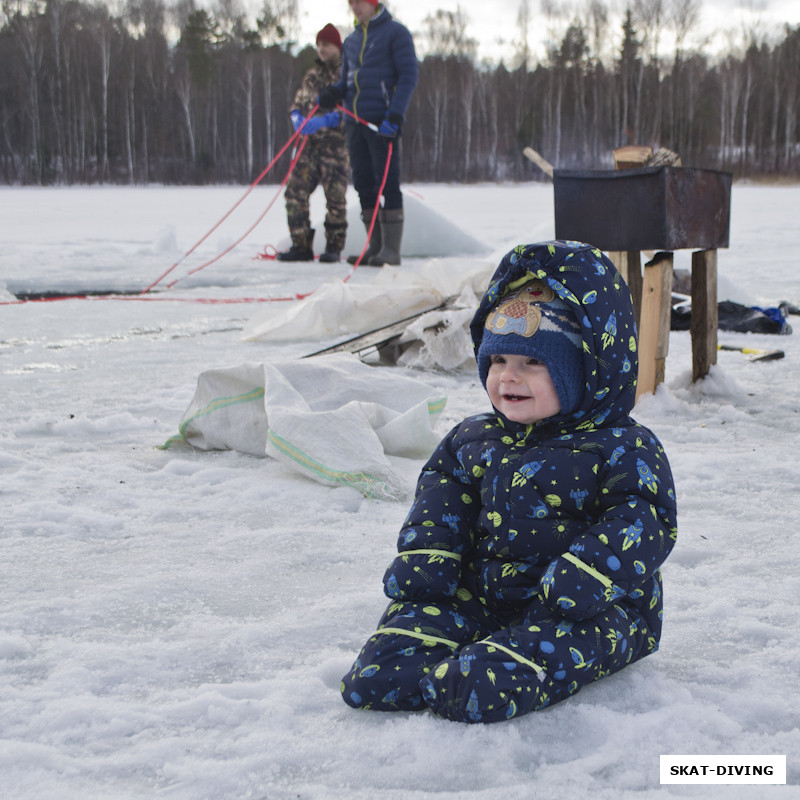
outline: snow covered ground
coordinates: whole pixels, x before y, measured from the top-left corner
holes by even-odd
[[[549,710],[497,726],[460,726],[422,715],[353,712],[339,698],[338,683],[385,606],[380,583],[409,501],[370,501],[351,488],[323,486],[271,460],[230,452],[156,448],[176,432],[200,373],[211,368],[300,356],[327,342],[244,342],[241,330],[256,315],[285,313],[288,302],[242,303],[243,298],[291,297],[347,275],[348,265],[287,265],[252,258],[265,246],[286,242],[285,217],[281,200],[249,239],[224,258],[187,279],[182,276],[235,241],[274,196],[274,186],[258,190],[169,277],[182,277],[172,292],[138,296],[0,305],[0,385],[4,423],[0,432],[0,780],[3,798],[47,800],[110,798],[370,800],[689,797],[736,798],[800,797],[800,573],[798,467],[800,337],[720,333],[724,344],[785,350],[785,359],[754,364],[740,352],[724,352],[708,380],[692,385],[689,333],[672,332],[665,385],[639,402],[635,416],[661,436],[673,465],[679,500],[679,541],[665,568],[665,628],[660,652]],[[0,301],[20,292],[141,291],[178,260],[242,194],[242,188],[0,188]],[[800,304],[798,270],[800,187],[734,186],[730,249],[719,251],[721,295],[752,305]],[[487,245],[489,254],[443,258],[441,263],[492,267],[510,246],[553,237],[552,186],[530,185],[407,186],[407,194],[431,210],[430,227],[442,216]],[[788,787],[659,785],[660,754],[787,754]],[[488,404],[472,368],[448,373],[400,370],[448,395],[438,432]],[[371,283],[378,270],[359,268],[350,283]],[[420,270],[433,260],[411,257],[401,269]],[[422,461],[403,460],[410,486]]]

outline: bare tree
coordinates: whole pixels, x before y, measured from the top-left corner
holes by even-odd
[[[531,177],[531,169],[521,157],[522,146],[529,143],[562,169],[598,165],[622,142],[664,144],[678,150],[685,165],[712,166],[742,174],[800,174],[800,29],[786,28],[782,41],[771,42],[754,27],[734,33],[718,59],[699,51],[693,33],[700,0],[634,0],[616,36],[609,34],[609,0],[575,0],[568,18],[565,3],[545,0],[533,26],[530,0],[518,4],[516,43],[509,65],[478,63],[463,11],[431,13],[427,32],[418,39],[423,58],[418,88],[407,111],[404,180],[511,180]],[[235,0],[220,0],[212,11],[185,0],[126,0],[127,7],[93,5],[93,0],[0,0],[0,180],[25,183],[159,180],[165,182],[239,181],[250,178],[264,154],[270,162],[278,147],[292,132],[287,112],[296,85],[313,57],[313,48],[295,49],[291,32],[296,29],[298,0],[277,0],[262,7],[258,20],[249,19]],[[657,43],[665,31],[675,32],[674,58],[660,58]],[[545,59],[535,59],[528,36],[542,32],[548,49]],[[176,43],[167,39],[169,13],[181,37]],[[266,179],[276,182],[282,177],[279,167]]]
[[[665,0],[634,0],[633,10],[635,18],[643,35],[643,46],[648,55],[650,69],[648,70],[649,80],[647,91],[652,100],[648,105],[649,125],[645,141],[658,143],[659,133],[661,126],[662,88],[660,54],[660,41],[663,27],[665,23]]]
[[[100,179],[105,180],[108,176],[108,132],[109,122],[108,118],[109,88],[109,75],[111,67],[111,54],[113,33],[112,24],[107,7],[97,6],[92,21],[91,35],[98,49],[99,58],[98,62],[101,94],[100,111],[101,135],[100,172]]]
[[[20,55],[23,75],[23,117],[28,122],[27,141],[23,140],[21,153],[29,153],[28,157],[23,156],[23,163],[27,164],[25,171],[31,173],[38,183],[42,181],[44,165],[42,159],[42,125],[40,99],[41,74],[44,50],[40,23],[41,13],[36,2],[30,6],[28,14],[24,14],[20,8],[10,19],[10,27]]]
[[[257,27],[263,49],[261,61],[261,73],[263,88],[264,118],[265,124],[265,155],[268,161],[272,160],[276,151],[275,143],[277,132],[276,114],[274,114],[273,49],[280,46],[288,47],[291,42],[295,40],[296,32],[299,27],[297,4],[296,0],[278,0],[274,2],[263,0],[257,20]]]
[[[468,18],[459,6],[455,12],[439,10],[424,19],[425,33],[419,37],[422,52],[427,53],[424,61],[427,66],[426,74],[430,73],[431,66],[436,65],[437,79],[421,81],[416,92],[426,102],[432,127],[431,140],[432,144],[431,161],[432,175],[437,179],[441,178],[446,145],[464,128],[451,119],[451,114],[466,111],[463,95],[460,102],[454,103],[451,110],[451,100],[455,93],[454,87],[466,88],[469,97],[469,85],[464,85],[460,78],[463,64],[471,64],[477,50],[477,43],[467,35]],[[467,139],[471,138],[471,128],[467,127]],[[453,149],[448,146],[447,151],[452,154]]]
[[[473,60],[477,51],[477,42],[466,34],[469,21],[468,15],[458,5],[455,12],[438,10],[431,15],[426,16],[423,22],[424,33],[416,37],[420,44],[419,49],[422,55],[463,58]]]
[[[685,80],[684,51],[688,35],[695,30],[700,18],[701,0],[669,0],[666,11],[667,19],[667,27],[673,31],[675,43],[671,79],[669,85],[667,118],[668,144],[674,149],[680,150],[690,146],[690,134],[696,109],[698,87],[690,80]]]
[[[528,72],[531,55],[529,40],[529,34],[531,13],[529,0],[520,0],[516,22],[516,26],[518,37],[514,42],[515,52],[515,57],[513,67],[521,69],[525,72]]]
[[[607,4],[602,0],[589,0],[587,6],[588,26],[587,24],[588,37],[587,41],[591,94],[591,116],[588,133],[590,138],[589,145],[591,157],[594,162],[599,162],[602,156],[601,152],[604,148],[603,101],[603,62],[606,43],[610,38],[609,33],[609,10]]]

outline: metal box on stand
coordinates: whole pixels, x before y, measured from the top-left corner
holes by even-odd
[[[583,241],[606,251],[712,249],[729,247],[730,203],[732,175],[726,172],[670,166],[607,171],[576,171],[556,170],[554,174],[555,238]]]

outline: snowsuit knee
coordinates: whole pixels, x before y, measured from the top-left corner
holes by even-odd
[[[419,685],[433,666],[447,658],[463,644],[474,641],[487,633],[491,628],[491,622],[484,609],[465,591],[458,596],[441,603],[407,602],[392,602],[381,617],[376,631],[365,644],[351,669],[342,679],[342,692],[345,702],[354,707],[375,710],[418,710],[425,707]]]
[[[475,643],[467,644],[432,668],[419,684],[424,700],[435,714],[454,721],[469,722],[495,722],[544,708],[568,697],[587,684],[618,671],[631,662],[647,654],[655,646],[655,639],[640,614],[616,604],[602,614],[579,623],[548,618],[503,628]]]

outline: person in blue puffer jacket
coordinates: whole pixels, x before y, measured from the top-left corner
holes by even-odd
[[[587,684],[618,671],[657,649],[662,627],[662,585],[660,567],[674,546],[677,532],[675,491],[669,461],[655,433],[632,420],[638,364],[635,320],[629,290],[609,258],[588,244],[557,241],[516,247],[502,259],[470,325],[479,372],[494,410],[466,418],[446,435],[421,472],[414,501],[399,535],[398,554],[384,575],[384,589],[391,602],[341,684],[343,699],[352,707],[387,711],[431,709],[435,715],[462,722],[495,722],[545,708],[572,695]]]
[[[400,140],[405,114],[417,84],[419,68],[412,36],[406,27],[394,19],[388,10],[376,0],[348,0],[356,19],[355,29],[344,41],[342,53],[342,72],[339,80],[320,91],[318,100],[321,108],[333,108],[341,102],[355,118],[348,116],[346,130],[353,185],[359,196],[362,220],[369,233],[389,154],[389,143],[392,147],[378,224],[374,226],[363,262],[374,266],[399,265],[404,223],[403,199],[400,187],[401,156]],[[372,129],[360,121],[372,124]]]

